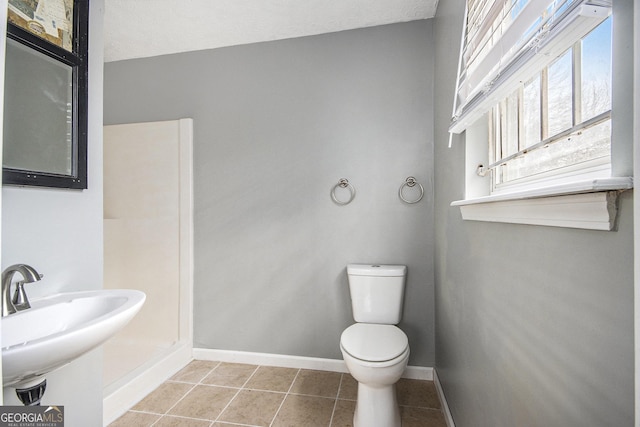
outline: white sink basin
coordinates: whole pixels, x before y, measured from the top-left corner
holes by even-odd
[[[64,365],[100,345],[117,332],[131,320],[140,309],[146,297],[143,292],[135,290],[97,290],[59,294],[37,300],[31,301],[31,308],[2,318],[2,366],[4,387],[14,385],[32,380]]]

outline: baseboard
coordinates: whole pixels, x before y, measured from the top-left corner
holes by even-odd
[[[443,410],[447,427],[455,427],[454,421],[445,397],[442,386],[439,380],[436,369],[433,370],[434,382],[435,386],[441,403],[443,407]]]
[[[291,368],[318,370],[347,373],[348,371],[343,360],[286,355],[212,349],[193,348],[193,359],[202,360],[228,362]],[[402,378],[426,380],[433,381],[433,368],[428,367],[408,366]]]
[[[156,361],[151,366],[141,368],[139,372],[136,370],[132,375],[133,378],[124,384],[106,388],[103,399],[103,425],[107,426],[122,415],[151,392],[185,366],[193,359],[191,346],[186,344],[179,344],[171,353]]]

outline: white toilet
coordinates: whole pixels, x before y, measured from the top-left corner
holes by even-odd
[[[395,326],[401,319],[407,266],[399,265],[377,265],[349,264],[347,270],[354,319],[357,323],[347,328],[341,335],[340,345],[344,360],[350,373],[358,382],[357,404],[354,419],[354,427],[399,427],[401,423],[400,414],[396,396],[395,384],[401,377],[408,363],[409,353],[408,339],[404,332]]]

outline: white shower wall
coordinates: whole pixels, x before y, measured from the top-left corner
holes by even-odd
[[[125,347],[115,351],[114,357],[123,349],[129,357],[116,359],[117,363],[105,362],[105,387],[117,379],[122,366],[130,363],[130,370],[158,351],[169,347],[178,340],[179,265],[179,182],[178,123],[174,121],[149,124],[110,126],[105,128],[104,234],[105,259],[104,286],[109,289],[132,288],[141,290],[147,294],[147,299],[141,311],[123,331],[105,346],[108,357],[111,348]]]
[[[190,326],[191,230],[190,194],[191,171],[190,143],[184,146],[180,140],[191,136],[192,124],[190,119],[108,126],[104,127],[104,287],[108,289],[126,288],[144,291],[147,299],[139,314],[117,335],[104,345],[104,384],[106,396],[123,387],[150,366],[162,360],[175,350],[191,346]]]

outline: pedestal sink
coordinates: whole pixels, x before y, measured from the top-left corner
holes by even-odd
[[[146,298],[143,292],[135,290],[97,290],[59,294],[37,300],[31,301],[31,308],[2,318],[2,365],[4,386],[11,386],[15,388],[35,383],[44,379],[45,374],[63,366],[100,345],[127,324],[140,309]]]

